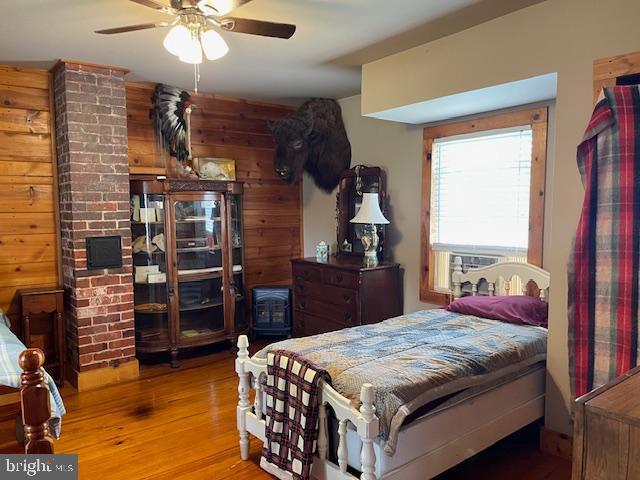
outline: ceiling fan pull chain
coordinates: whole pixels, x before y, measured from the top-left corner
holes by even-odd
[[[194,64],[194,81],[195,87],[194,89],[195,93],[198,93],[198,86],[200,79],[200,71],[199,64]]]

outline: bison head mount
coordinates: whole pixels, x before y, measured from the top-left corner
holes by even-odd
[[[279,178],[289,183],[301,180],[304,169],[312,176],[316,185],[329,193],[338,185],[341,173],[351,166],[351,147],[345,130],[340,107],[334,99],[313,99],[306,102],[295,112],[281,120],[269,125],[277,146],[274,159],[275,171]]]

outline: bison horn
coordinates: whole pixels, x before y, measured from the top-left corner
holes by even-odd
[[[314,122],[311,122],[308,127],[304,134],[305,138],[309,138],[311,135],[314,129]]]

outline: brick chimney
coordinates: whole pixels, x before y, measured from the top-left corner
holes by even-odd
[[[89,65],[61,60],[53,69],[59,196],[63,275],[66,301],[66,334],[70,368],[67,377],[79,390],[138,377],[138,363],[135,357],[133,294],[129,198],[129,182],[124,70],[113,67]],[[118,235],[122,240],[123,267],[115,269],[87,270],[85,238]]]

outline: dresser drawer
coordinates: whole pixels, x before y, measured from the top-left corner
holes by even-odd
[[[309,282],[297,281],[294,288],[295,297],[304,296],[315,298],[327,303],[339,306],[346,309],[353,310],[357,309],[357,291],[328,285],[314,284]]]
[[[298,311],[329,319],[342,325],[345,327],[355,325],[356,317],[355,309],[351,308],[351,306],[343,307],[331,304],[316,298],[303,296],[296,296],[295,307]]]
[[[306,281],[314,283],[320,283],[322,280],[322,274],[320,268],[309,265],[299,264],[293,264],[293,273],[294,281]]]
[[[295,310],[294,329],[296,336],[309,336],[344,329],[345,325],[326,318],[316,316],[299,310]]]
[[[326,284],[352,289],[356,289],[358,285],[358,275],[353,273],[329,268],[323,270],[322,274],[323,278],[323,282]]]

